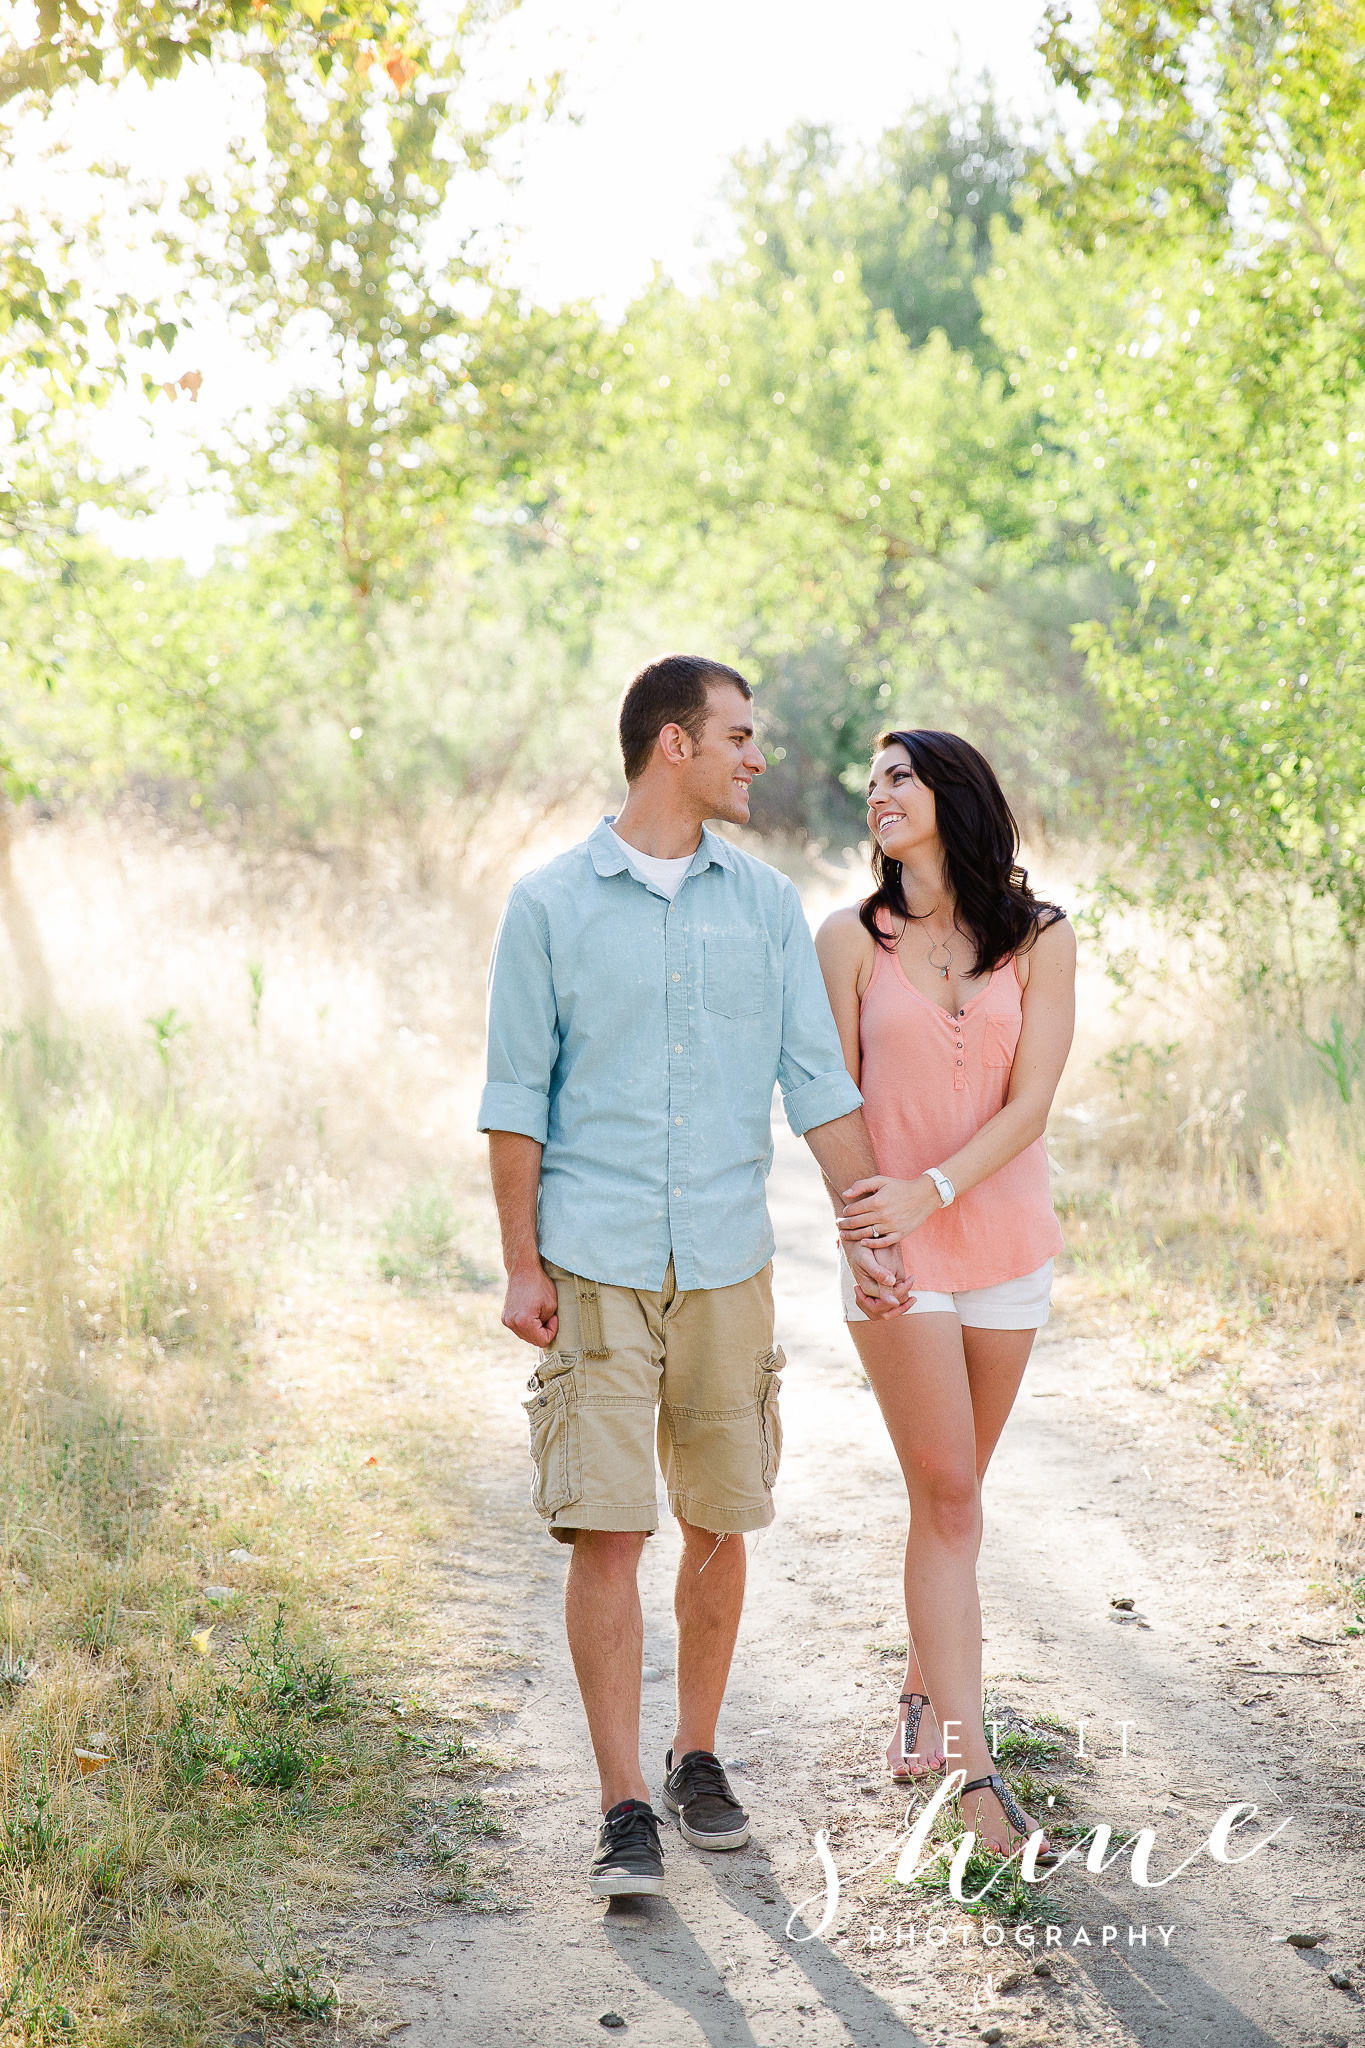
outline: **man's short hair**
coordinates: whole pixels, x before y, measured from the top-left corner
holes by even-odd
[[[711,658],[671,653],[641,666],[626,686],[619,709],[618,732],[627,783],[634,781],[645,771],[662,728],[677,723],[695,743],[699,741],[708,710],[708,687],[714,684],[734,686],[750,701],[753,693],[745,679],[736,670]]]

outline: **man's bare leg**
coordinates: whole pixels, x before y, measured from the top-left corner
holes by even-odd
[[[566,1587],[565,1604],[567,1634],[601,1780],[603,1814],[626,1798],[649,1802],[650,1795],[639,1766],[639,1731],[643,1625],[637,1579],[639,1561],[646,1538],[642,1532],[576,1531]]]
[[[740,1622],[746,1579],[746,1550],[742,1533],[721,1537],[680,1520],[684,1546],[674,1595],[678,1635],[677,1664],[677,1725],[672,1747],[675,1764],[692,1751],[714,1752],[718,1716],[723,1699]]]

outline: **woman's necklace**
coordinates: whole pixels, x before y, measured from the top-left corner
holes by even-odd
[[[951,949],[945,941],[931,941],[927,956],[929,964],[946,980],[954,959]],[[947,955],[947,964],[940,964],[933,957],[939,950]],[[909,921],[908,918],[897,937],[897,945],[905,934]]]

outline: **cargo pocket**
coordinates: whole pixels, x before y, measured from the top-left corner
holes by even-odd
[[[581,1456],[579,1436],[578,1387],[574,1370],[581,1363],[582,1352],[546,1352],[522,1404],[528,1417],[531,1456],[533,1461],[532,1504],[539,1515],[546,1519],[581,1497]]]
[[[763,1457],[763,1485],[771,1492],[776,1482],[782,1447],[782,1427],[779,1408],[780,1374],[786,1363],[784,1351],[780,1346],[760,1355],[757,1361],[757,1398]]]
[[[1018,1012],[987,1013],[984,1022],[983,1065],[993,1068],[1004,1068],[1012,1065],[1022,1026],[1022,1017]]]

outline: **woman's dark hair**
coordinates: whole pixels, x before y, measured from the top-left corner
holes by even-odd
[[[955,900],[957,919],[975,944],[974,974],[990,973],[1032,942],[1038,933],[1066,917],[1060,906],[1036,899],[1018,862],[1018,826],[991,765],[979,751],[956,734],[920,729],[883,733],[876,742],[876,752],[896,743],[907,752],[919,781],[934,793],[937,830],[944,849],[945,881]],[[886,857],[874,840],[871,863],[876,889],[859,907],[860,921],[879,946],[894,952],[894,939],[878,928],[878,913],[884,910],[908,922],[915,921],[904,899],[901,863]]]

